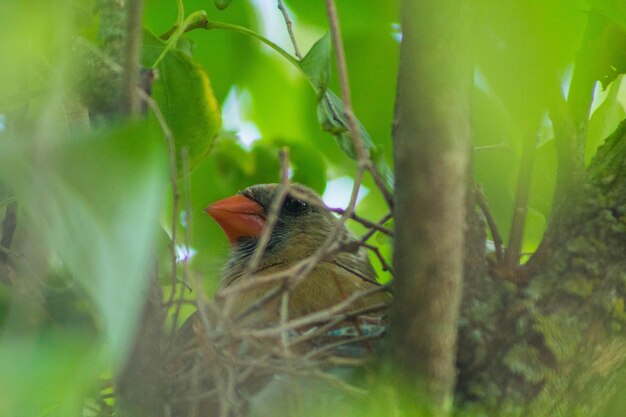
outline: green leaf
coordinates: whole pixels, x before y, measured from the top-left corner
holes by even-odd
[[[61,415],[80,415],[81,400],[96,388],[94,382],[102,372],[102,362],[91,340],[85,338],[80,334],[64,332],[66,333],[42,333],[39,338],[19,337],[14,334],[4,334],[0,341],[0,390],[2,397],[0,404],[0,415],[18,417]]]
[[[334,135],[341,149],[351,158],[356,159],[357,155],[354,146],[354,142],[348,126],[348,121],[346,117],[342,100],[331,90],[327,90],[325,95],[318,105],[318,119],[321,126],[324,130]],[[369,134],[361,122],[357,120],[357,127],[364,146],[366,150],[370,151],[374,145]]]
[[[552,202],[554,194],[555,180],[555,173],[557,169],[557,156],[555,140],[549,140],[544,142],[536,148],[534,158],[531,180],[531,185],[528,205],[531,210],[535,211],[537,216],[542,216],[546,219],[549,218],[552,208]],[[540,241],[543,231],[536,229],[536,233],[531,232],[529,228],[525,234],[525,239],[529,238],[534,242]]]
[[[620,122],[626,115],[624,109],[618,100],[618,93],[622,83],[623,77],[619,76],[611,85],[605,99],[599,107],[595,110],[590,119],[587,131],[587,139],[585,145],[585,160],[588,165],[598,147],[602,145],[605,139],[613,132]]]
[[[218,102],[214,95],[208,73],[188,55],[173,47],[158,64],[158,77],[153,86],[153,94],[173,135],[175,144],[178,164],[180,174],[182,150],[186,148],[188,152],[190,170],[198,165],[208,154],[221,127],[221,116]],[[159,54],[164,47],[164,43],[148,32],[146,36],[146,49],[144,62]]]
[[[353,138],[350,132],[348,121],[346,117],[342,100],[333,92],[327,88],[330,76],[331,46],[329,33],[327,33],[316,42],[299,64],[302,70],[318,93],[320,98],[317,110],[319,123],[324,130],[334,135],[341,149],[353,159],[357,158]],[[368,132],[357,118],[357,127],[364,146],[372,158],[376,167],[391,189],[393,182],[393,176],[392,172],[383,156],[382,149],[375,145]]]
[[[264,139],[254,143],[252,150],[252,154],[254,162],[254,169],[252,173],[252,179],[256,182],[276,182],[280,181],[280,163],[278,155],[281,148],[287,147],[289,151],[289,158],[292,171],[291,181],[304,184],[310,187],[320,194],[322,194],[326,186],[326,164],[323,157],[317,148],[306,143],[281,139],[274,139],[268,140]]]
[[[330,42],[330,36],[327,32],[323,37],[318,40],[311,48],[304,58],[300,60],[299,64],[302,70],[307,76],[312,85],[313,85],[321,96],[326,90],[330,76],[331,49]]]
[[[232,0],[214,0],[215,7],[220,10],[224,10],[225,9],[231,4]]]
[[[328,89],[322,99],[318,104],[317,111],[318,119],[322,129],[334,135],[339,146],[349,157],[356,160],[358,156],[354,147],[354,140],[348,126],[348,121],[346,117],[343,102],[332,90]],[[394,180],[392,171],[383,156],[382,149],[376,146],[372,140],[368,132],[358,119],[356,121],[358,131],[364,147],[372,159],[377,169],[381,174],[387,184],[388,188],[393,189]]]
[[[162,139],[147,122],[108,130],[99,134],[54,142],[38,159],[32,158],[33,148],[16,145],[17,141],[6,141],[0,145],[0,181],[7,183],[14,192],[26,216],[22,221],[31,228],[30,233],[45,244],[50,257],[60,260],[71,275],[85,290],[97,307],[106,343],[105,357],[117,365],[125,356],[131,342],[147,281],[155,232],[158,228],[158,218],[166,176],[165,172],[166,162]]]
[[[613,21],[612,17],[605,17],[602,19],[593,20],[590,24],[590,34],[587,44],[591,51],[591,55],[595,62],[593,67],[594,73],[594,78],[600,81],[603,89],[605,89],[620,75],[626,73],[626,52],[624,52],[626,47],[626,31],[623,25]],[[614,11],[604,11],[604,13],[610,13]]]
[[[321,195],[326,187],[326,164],[321,154],[316,148],[305,143],[295,143],[290,146],[290,153],[293,166],[293,175],[292,180],[306,185],[313,189]]]
[[[260,183],[272,183],[279,182],[280,178],[280,172],[279,147],[271,141],[262,140],[254,142],[251,152],[252,162],[251,180]]]

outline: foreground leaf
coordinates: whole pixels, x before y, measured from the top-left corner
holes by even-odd
[[[208,74],[205,69],[186,54],[173,47],[158,64],[158,77],[154,84],[153,94],[173,134],[176,150],[179,172],[182,165],[181,156],[184,148],[188,150],[190,170],[198,165],[208,154],[221,127],[221,117],[219,105],[214,95]],[[146,64],[154,62],[154,57],[159,56],[165,46],[163,42],[150,33],[146,33],[146,50],[144,60]]]
[[[45,245],[50,257],[60,260],[70,275],[85,291],[92,300],[103,331],[104,357],[114,365],[119,365],[125,356],[131,342],[147,281],[155,233],[158,229],[158,219],[166,176],[164,170],[166,163],[161,139],[147,123],[108,130],[94,136],[89,136],[47,144],[47,149],[36,158],[32,147],[16,145],[16,141],[5,142],[0,150],[0,181],[8,184],[15,194],[26,215],[20,224],[27,225],[30,232]]]

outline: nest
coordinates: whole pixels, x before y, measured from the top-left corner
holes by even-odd
[[[297,410],[307,410],[319,403],[320,397],[326,398],[325,402],[341,402],[364,395],[366,391],[362,375],[357,376],[376,351],[376,342],[385,334],[384,315],[387,305],[381,304],[355,309],[355,303],[387,288],[382,286],[352,294],[341,302],[326,309],[292,319],[286,319],[290,292],[288,286],[283,286],[271,297],[267,297],[233,318],[229,313],[229,303],[242,288],[207,302],[191,316],[176,335],[168,351],[167,404],[173,417],[192,416],[208,416],[283,415],[298,415]],[[255,323],[247,318],[274,298],[280,299],[281,319],[271,325]]]

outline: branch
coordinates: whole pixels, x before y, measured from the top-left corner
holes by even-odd
[[[470,22],[467,2],[451,0],[405,1],[401,11],[402,37],[393,138],[396,175],[396,199],[394,209],[396,236],[394,250],[394,310],[391,318],[392,354],[397,374],[404,378],[403,389],[410,388],[413,394],[427,399],[435,414],[443,414],[450,404],[456,376],[456,342],[462,283],[466,191],[471,133],[470,122],[470,105],[472,70],[470,55]]]
[[[475,194],[475,200],[484,215],[490,230],[492,238],[494,242],[496,258],[500,263],[503,259],[502,238],[500,234],[494,217],[489,207],[487,199],[483,192],[482,187],[476,187]]]
[[[298,59],[302,59],[302,56],[298,47],[297,43],[292,27],[292,22],[290,18],[282,0],[278,0],[278,7],[282,14],[287,27],[287,30],[292,44],[294,48],[294,53]]]
[[[127,22],[126,47],[124,77],[122,87],[122,109],[123,113],[133,118],[138,116],[140,112],[140,100],[136,92],[136,88],[139,84],[140,72],[140,61],[142,38],[142,24],[143,0],[130,0],[128,4]]]
[[[13,239],[14,234],[17,224],[17,201],[10,201],[7,205],[5,211],[4,218],[2,222],[2,233],[0,241],[0,248],[1,248],[7,251],[0,251],[0,261],[6,262],[7,258]]]
[[[512,219],[512,223],[507,248],[505,255],[505,262],[508,273],[512,275],[519,265],[525,222],[527,214],[527,210],[531,179],[536,149],[536,136],[531,138],[526,138],[520,163],[514,208]]]

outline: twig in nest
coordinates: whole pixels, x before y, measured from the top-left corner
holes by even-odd
[[[359,336],[348,338],[331,343],[326,344],[320,347],[309,352],[305,356],[305,358],[310,359],[316,358],[322,354],[333,350],[339,347],[356,343],[363,342],[368,342],[375,339],[380,339],[383,335],[372,335],[360,334]],[[371,350],[369,343],[366,346]]]
[[[273,337],[286,330],[292,330],[304,327],[313,324],[331,320],[337,315],[342,314],[348,314],[345,310],[351,307],[357,301],[363,298],[385,290],[386,288],[383,284],[382,286],[354,292],[342,301],[330,307],[292,320],[283,325],[277,326],[272,328],[260,329],[253,329],[243,332],[253,337]],[[350,315],[345,315],[344,317],[350,317]]]
[[[375,280],[368,277],[355,269],[336,260],[332,262],[341,268],[354,275],[358,277],[364,281],[376,286],[378,286],[382,285],[382,284]]]

